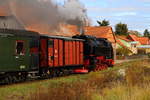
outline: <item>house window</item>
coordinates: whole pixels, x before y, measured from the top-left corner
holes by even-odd
[[[136,48],[136,45],[133,46]]]
[[[16,54],[20,55],[24,55],[24,42],[22,41],[17,41],[16,44]]]

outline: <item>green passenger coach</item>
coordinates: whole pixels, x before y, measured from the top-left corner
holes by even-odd
[[[2,78],[9,74],[14,74],[19,77],[18,75],[22,76],[20,75],[23,73],[24,75],[27,74],[26,72],[37,70],[39,65],[38,64],[38,60],[39,56],[38,52],[39,44],[39,34],[35,32],[17,30],[8,30],[0,29],[0,74],[1,74],[0,78]],[[14,72],[12,73],[10,72]]]

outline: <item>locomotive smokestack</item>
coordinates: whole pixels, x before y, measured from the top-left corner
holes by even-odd
[[[83,22],[80,27],[79,25],[79,29],[80,35],[84,35],[84,27]]]

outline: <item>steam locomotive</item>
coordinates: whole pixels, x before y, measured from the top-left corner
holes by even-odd
[[[0,83],[12,83],[17,82],[24,81],[28,78],[50,78],[52,77],[65,75],[71,73],[86,73],[92,71],[102,70],[107,68],[113,66],[114,62],[113,57],[113,49],[111,44],[107,39],[94,37],[85,35],[79,35],[73,36],[71,39],[70,37],[54,36],[42,35],[37,32],[28,31],[22,30],[0,29]]]

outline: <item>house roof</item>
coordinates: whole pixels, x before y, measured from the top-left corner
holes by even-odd
[[[78,27],[74,25],[60,25],[59,30],[60,31],[55,32],[59,35],[71,36],[75,35],[80,34]]]
[[[149,38],[147,37],[139,37],[135,35],[131,34],[130,33],[129,38],[134,41],[139,41],[142,45],[146,45],[149,44]]]
[[[100,26],[102,27],[97,26],[93,27],[89,26],[85,27],[84,26],[85,33],[86,35],[90,35],[102,38],[107,38],[110,42],[115,43],[116,42],[116,38],[113,32],[112,27],[108,26]]]
[[[8,5],[7,7],[5,4],[1,4],[0,7],[0,16],[10,16],[11,15],[10,11],[11,12]]]
[[[141,37],[137,39],[139,40],[138,41],[143,45],[149,44],[149,38],[147,37]]]
[[[128,36],[120,35],[115,36],[119,39],[126,40],[124,41],[131,42],[131,40],[126,37]]]
[[[42,25],[38,24],[32,24],[31,26],[31,24],[25,28],[28,30],[35,31],[36,31],[40,33],[41,34],[54,35],[65,36],[72,37],[74,35],[80,34],[78,30],[78,29],[79,28],[74,25],[65,25],[61,24],[56,28],[55,29],[50,27],[51,26],[43,24],[43,26],[46,26],[41,28],[40,26]]]
[[[138,41],[138,37],[137,36],[133,34],[129,34],[129,38],[133,41]]]
[[[125,48],[128,48],[118,39],[117,38],[116,43]]]

